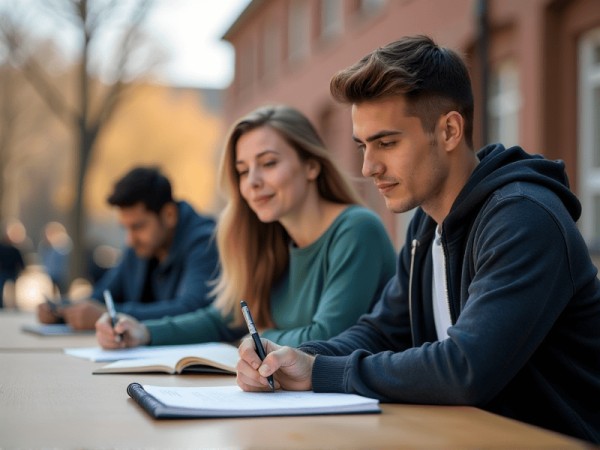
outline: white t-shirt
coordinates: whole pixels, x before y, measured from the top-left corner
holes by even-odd
[[[433,311],[438,340],[442,340],[448,338],[447,329],[452,325],[451,321],[448,297],[446,274],[446,262],[445,257],[441,243],[441,235],[437,226],[435,238],[432,247],[433,269],[433,280],[432,284],[433,302]]]

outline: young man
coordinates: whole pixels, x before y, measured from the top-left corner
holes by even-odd
[[[93,329],[98,318],[105,312],[103,291],[109,289],[116,303],[116,309],[142,320],[191,312],[208,305],[210,286],[206,283],[217,275],[218,265],[218,255],[213,236],[215,224],[212,219],[197,214],[188,203],[173,201],[170,181],[155,168],[138,167],[133,169],[115,184],[114,190],[108,199],[109,204],[117,207],[119,219],[127,234],[127,247],[119,264],[104,275],[95,287],[90,300],[75,303],[53,312],[46,303],[38,306],[38,317],[42,323],[51,323],[63,319],[75,329]]]
[[[451,50],[438,47],[430,38],[419,36],[405,38],[372,52],[350,68],[335,75],[330,84],[334,98],[352,104],[353,136],[364,156],[363,175],[373,179],[390,210],[399,213],[418,207],[409,227],[405,246],[400,253],[397,274],[388,284],[373,313],[363,316],[356,325],[332,340],[308,343],[297,349],[278,346],[264,339],[268,356],[261,362],[250,339],[241,343],[237,383],[245,390],[268,390],[267,376],[274,374],[276,385],[285,389],[356,393],[390,402],[450,405],[473,405],[506,416],[594,442],[600,442],[600,281],[575,222],[580,216],[580,203],[569,190],[563,163],[527,154],[520,147],[487,146],[477,153],[472,150],[473,102],[469,74],[462,60]]]

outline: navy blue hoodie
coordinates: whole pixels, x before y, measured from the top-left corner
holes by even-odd
[[[209,295],[211,287],[208,282],[218,274],[218,254],[214,237],[215,221],[211,218],[200,215],[186,202],[177,202],[178,218],[174,239],[167,256],[153,272],[152,286],[156,299],[149,303],[142,299],[149,260],[137,256],[132,248],[127,248],[119,264],[104,275],[94,288],[92,298],[101,301],[103,289],[109,289],[114,297],[117,311],[129,314],[140,320],[159,318],[168,315],[177,315],[197,310],[210,304],[212,299]]]
[[[586,246],[575,224],[581,213],[580,203],[569,189],[563,163],[527,154],[521,148],[496,145],[483,148],[478,155],[481,161],[462,190],[442,225],[442,244],[446,255],[449,305],[453,325],[448,330],[449,338],[438,342],[432,311],[432,269],[431,246],[436,223],[419,208],[408,229],[406,245],[400,253],[397,274],[390,281],[372,313],[363,316],[355,326],[329,341],[308,343],[299,348],[317,356],[312,375],[313,389],[318,392],[352,392],[390,402],[450,405],[472,405],[509,417],[594,442],[600,442],[600,283]]]

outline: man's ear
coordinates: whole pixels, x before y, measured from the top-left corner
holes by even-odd
[[[451,150],[457,147],[463,139],[464,135],[464,118],[458,111],[451,111],[440,117],[441,125],[442,144],[446,150]]]
[[[162,208],[160,212],[161,219],[165,225],[170,228],[174,228],[177,224],[178,216],[178,211],[177,204],[173,202],[167,202]]]

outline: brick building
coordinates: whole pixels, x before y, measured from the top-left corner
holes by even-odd
[[[572,187],[582,201],[584,212],[580,224],[584,237],[593,246],[600,246],[600,0],[253,0],[222,37],[234,46],[236,55],[234,80],[226,93],[225,104],[226,123],[230,123],[257,106],[267,103],[287,103],[303,111],[315,124],[342,166],[354,175],[368,205],[381,214],[397,246],[402,245],[407,215],[390,215],[370,181],[361,179],[361,157],[351,139],[351,122],[348,107],[335,104],[329,94],[329,79],[336,71],[349,65],[375,48],[408,34],[429,34],[440,44],[457,50],[466,56],[471,72],[476,99],[475,114],[475,147],[497,140],[509,145],[518,143],[531,153],[542,153],[548,157],[565,160]]]

